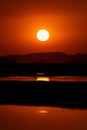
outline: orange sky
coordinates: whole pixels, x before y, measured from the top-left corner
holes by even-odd
[[[39,0],[34,0],[30,1],[26,0],[17,0],[13,1],[9,0],[1,0],[0,3],[0,55],[13,54],[25,54],[35,52],[53,52],[55,51],[68,53],[72,54],[73,53],[86,53],[87,51],[87,1],[85,0],[58,0],[52,0],[54,1],[46,0],[43,1]],[[49,40],[45,42],[41,42],[37,40],[36,35],[37,31],[41,29],[47,29],[50,33],[50,38]]]

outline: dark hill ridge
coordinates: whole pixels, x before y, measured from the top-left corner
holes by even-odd
[[[48,53],[33,53],[25,55],[12,55],[4,56],[0,56],[0,62],[1,64],[6,63],[8,64],[13,63],[67,63],[65,64],[69,63],[74,64],[72,63],[76,64],[78,63],[83,64],[87,64],[87,54],[82,54],[68,55],[64,53],[58,52],[50,52]]]

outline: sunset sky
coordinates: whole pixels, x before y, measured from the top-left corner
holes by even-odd
[[[25,54],[35,52],[64,52],[69,54],[80,53],[87,53],[87,1],[85,0],[34,0],[0,0],[0,55],[17,54]],[[37,33],[40,29],[45,29],[49,31],[50,35],[50,37],[48,41],[42,42],[37,39],[36,35]]]

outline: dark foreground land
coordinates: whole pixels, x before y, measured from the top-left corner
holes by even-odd
[[[30,75],[35,76],[38,74],[36,73],[44,73],[43,77],[44,76],[59,76],[57,75],[61,76],[59,75],[64,76],[62,75],[67,76],[87,76],[87,64],[25,64],[21,63],[23,64],[0,64],[0,76],[32,76]]]
[[[9,81],[0,81],[0,104],[9,104],[26,105],[31,105],[38,106],[36,105],[45,106],[57,106],[73,108],[87,108],[87,82],[53,82],[33,82]]]

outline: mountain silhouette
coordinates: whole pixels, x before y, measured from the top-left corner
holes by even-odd
[[[50,52],[48,53],[34,53],[23,55],[14,55],[0,56],[0,64],[4,64],[17,63],[63,63],[68,64],[66,63],[73,64],[87,64],[87,54],[79,54],[81,53],[73,55],[68,55],[64,53],[60,52]]]

